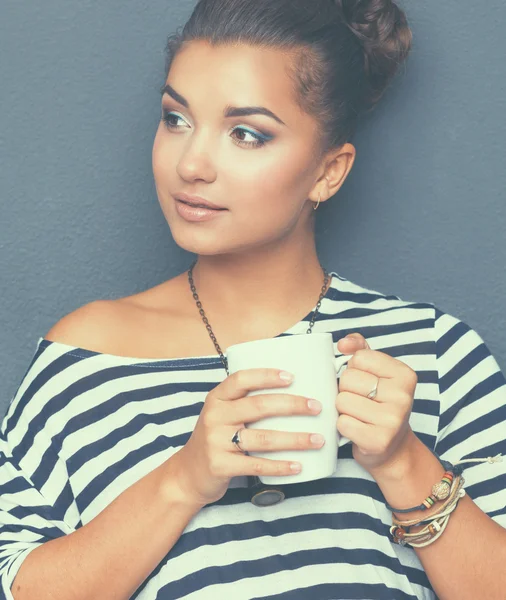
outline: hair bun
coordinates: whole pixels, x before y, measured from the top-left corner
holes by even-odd
[[[365,69],[370,85],[370,92],[364,100],[365,108],[372,108],[381,97],[396,73],[399,65],[406,59],[411,48],[412,36],[405,13],[391,0],[335,0],[344,22],[357,37],[363,46],[365,58]]]

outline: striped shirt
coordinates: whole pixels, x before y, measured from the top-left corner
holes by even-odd
[[[95,517],[121,493],[172,456],[188,441],[208,393],[227,376],[218,354],[188,358],[156,359],[116,356],[38,338],[35,352],[3,419],[0,431],[0,598],[13,599],[10,587],[24,559],[36,546],[77,530]],[[162,599],[209,600],[219,598],[243,600],[435,599],[434,591],[413,549],[393,544],[388,534],[392,516],[374,479],[353,460],[350,443],[339,449],[338,469],[328,478],[283,487],[287,498],[277,506],[254,507],[244,477],[233,477],[223,498],[202,508],[187,525],[180,538],[131,597],[141,600]],[[333,333],[336,371],[349,359],[337,350],[337,341],[352,331],[364,335],[372,349],[391,355],[414,369],[418,377],[410,425],[422,441],[449,462],[506,454],[506,379],[481,337],[465,323],[429,303],[412,302],[363,287],[331,271],[332,278],[312,331]],[[506,462],[471,464],[465,471],[467,494],[494,520],[506,528]],[[279,336],[305,333],[314,311]]]

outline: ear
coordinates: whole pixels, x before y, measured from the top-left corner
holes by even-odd
[[[335,195],[341,187],[346,179],[354,163],[356,155],[356,148],[350,143],[345,143],[340,148],[330,150],[323,158],[321,166],[319,171],[318,178],[308,196],[309,199],[316,203],[321,192],[321,202],[324,202]],[[322,181],[326,186],[322,189],[321,185]]]

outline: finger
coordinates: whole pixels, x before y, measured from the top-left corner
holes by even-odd
[[[240,449],[236,447],[234,449],[238,451],[250,452],[253,451],[257,452],[287,450],[304,450],[321,448],[325,442],[324,437],[317,433],[303,432],[289,432],[273,430],[253,429],[242,429],[240,432]],[[230,443],[227,448],[230,449]]]
[[[379,428],[372,424],[363,422],[349,415],[343,414],[338,416],[337,425],[337,429],[342,436],[346,437],[356,444],[362,452],[373,452],[378,446]]]
[[[346,336],[338,341],[338,348],[342,353],[347,354],[351,354],[355,352],[360,349],[369,349],[370,347],[365,337],[359,333],[351,333]]]
[[[359,395],[349,392],[338,393],[336,400],[336,408],[339,415],[347,415],[366,423],[381,425],[383,421],[384,408],[378,403]]]
[[[351,440],[362,454],[383,454],[388,451],[394,437],[391,430],[362,422],[348,415],[341,415],[338,419],[337,428],[340,433]]]
[[[220,424],[227,423],[231,424],[250,423],[255,422],[263,418],[272,416],[301,415],[318,415],[322,410],[322,404],[317,400],[303,396],[288,394],[258,394],[239,399],[232,403],[222,403],[216,418],[218,419]]]
[[[413,395],[400,384],[397,379],[391,379],[379,378],[366,372],[353,369],[347,368],[341,376],[339,387],[339,393],[348,392],[363,397],[365,400],[379,404],[395,404],[404,406],[412,402]],[[377,383],[377,394],[372,400],[367,397],[374,388]]]
[[[379,382],[378,377],[367,372],[351,368],[348,366],[342,374],[339,383],[339,392],[351,392],[366,397],[373,390],[376,385],[378,386],[377,393],[379,395]],[[382,398],[375,397],[372,401],[378,401],[385,400],[386,396],[382,394]]]
[[[245,456],[241,453],[233,454],[226,454],[226,460],[215,468],[217,475],[228,478],[239,476],[280,476],[293,475],[301,471],[301,465],[297,462],[283,461],[265,458]],[[291,465],[297,465],[298,469],[292,469]]]
[[[416,372],[403,362],[385,353],[375,350],[359,349],[348,362],[348,369],[353,368],[370,373],[381,379],[391,379],[396,381],[398,386],[408,392],[412,393],[417,383],[417,376]]]
[[[384,429],[396,431],[400,429],[405,420],[406,411],[404,407],[397,404],[386,404],[377,403],[358,395],[347,392],[338,395],[336,402],[336,408],[339,415],[346,415],[355,419],[363,423],[367,423]]]
[[[249,391],[260,389],[285,388],[291,384],[291,381],[284,380],[279,376],[284,372],[278,369],[264,368],[249,369],[240,370],[232,374],[214,388],[208,395],[213,398],[217,398],[224,401],[236,400],[247,395]]]

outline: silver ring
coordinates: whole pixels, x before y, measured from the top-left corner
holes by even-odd
[[[377,390],[379,381],[379,379],[378,379],[373,389],[367,396],[367,398],[372,399],[374,399],[375,398],[377,394]]]
[[[243,453],[247,452],[241,448],[239,444],[241,443],[240,432],[246,428],[242,428],[238,429],[231,440],[239,450]]]

